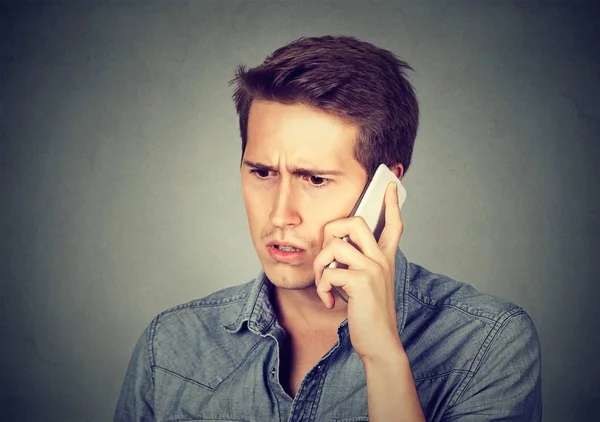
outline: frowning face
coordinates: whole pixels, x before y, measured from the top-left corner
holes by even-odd
[[[348,216],[367,182],[367,173],[354,156],[354,143],[358,130],[357,126],[347,124],[335,117],[300,104],[286,105],[276,102],[254,101],[250,110],[248,122],[247,143],[241,168],[242,189],[252,240],[266,275],[276,286],[291,289],[301,289],[314,286],[313,260],[321,250],[324,227],[328,222]]]

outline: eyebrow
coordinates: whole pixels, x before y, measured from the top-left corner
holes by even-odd
[[[290,172],[295,175],[331,175],[338,176],[345,175],[345,173],[339,170],[333,170],[312,168],[300,167],[290,167]],[[264,164],[247,160],[243,160],[243,164],[247,166],[257,170],[270,171],[280,171],[275,167]]]

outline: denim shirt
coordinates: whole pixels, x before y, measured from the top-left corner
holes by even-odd
[[[278,323],[270,299],[271,282],[262,273],[249,283],[219,291],[205,298],[175,307],[158,315],[145,330],[134,349],[113,420],[120,421],[321,421],[354,422],[368,420],[366,378],[363,363],[352,347],[346,319],[337,329],[338,341],[306,375],[293,399],[283,389],[279,379],[280,346],[287,335]],[[479,293],[472,287],[408,262],[402,252],[397,249],[395,283],[398,331],[409,360],[422,408],[427,421],[540,421],[541,416],[540,345],[533,322],[523,309],[495,297]],[[389,420],[403,420],[400,413]]]

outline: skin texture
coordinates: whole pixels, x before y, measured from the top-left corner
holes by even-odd
[[[266,274],[275,285],[290,289],[301,289],[314,285],[313,260],[321,249],[324,225],[333,220],[346,217],[351,210],[367,180],[367,174],[353,154],[353,139],[356,133],[356,128],[342,123],[302,105],[284,105],[277,103],[257,101],[252,104],[249,117],[248,140],[243,159],[279,168],[280,174],[250,174],[248,166],[242,164],[242,187],[252,239]],[[263,246],[270,240],[283,240],[295,243],[308,253],[302,263],[295,265],[279,265],[270,258]],[[316,168],[343,171],[344,175],[333,176],[317,175],[331,180],[318,186],[307,176],[290,174],[290,167]]]
[[[333,344],[337,326],[347,317],[352,345],[365,366],[370,420],[423,420],[420,406],[409,364],[398,334],[394,298],[395,255],[403,229],[395,185],[391,182],[386,192],[386,224],[378,243],[361,217],[347,218],[367,182],[367,174],[354,156],[354,141],[359,128],[332,116],[300,104],[286,105],[274,102],[256,101],[251,106],[248,125],[248,140],[241,167],[242,190],[252,239],[265,273],[274,285],[274,301],[278,318],[293,338],[321,332],[322,342],[303,343],[304,350],[292,344],[291,349],[296,351],[288,361],[291,373],[297,376],[289,390],[294,393],[307,368]],[[299,259],[291,263],[278,262],[269,255],[267,244],[273,241],[290,243],[304,251]],[[333,286],[343,289],[349,297],[348,304],[335,298],[331,291]],[[347,265],[348,269],[323,269],[334,260]],[[400,179],[403,173],[402,164],[389,167]],[[322,171],[308,172],[299,168],[328,170],[338,174],[326,174]],[[340,239],[348,234],[355,247]],[[319,346],[319,350],[310,350],[312,343]]]

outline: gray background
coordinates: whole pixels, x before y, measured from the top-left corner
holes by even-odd
[[[600,420],[598,308],[598,180],[600,119],[599,8],[592,2],[402,2],[400,6],[382,2],[230,1],[208,2],[56,2],[44,4],[29,2],[1,6],[1,180],[0,403],[2,420],[35,421],[109,421],[134,343],[153,316],[164,309],[253,278],[261,269],[249,236],[239,183],[240,142],[229,82],[238,63],[256,65],[274,49],[303,35],[350,34],[396,52],[416,69],[413,80],[422,106],[422,122],[411,167],[404,181],[409,195],[403,211],[405,230],[401,245],[409,260],[523,305],[536,323],[543,348],[543,388],[545,421]]]

